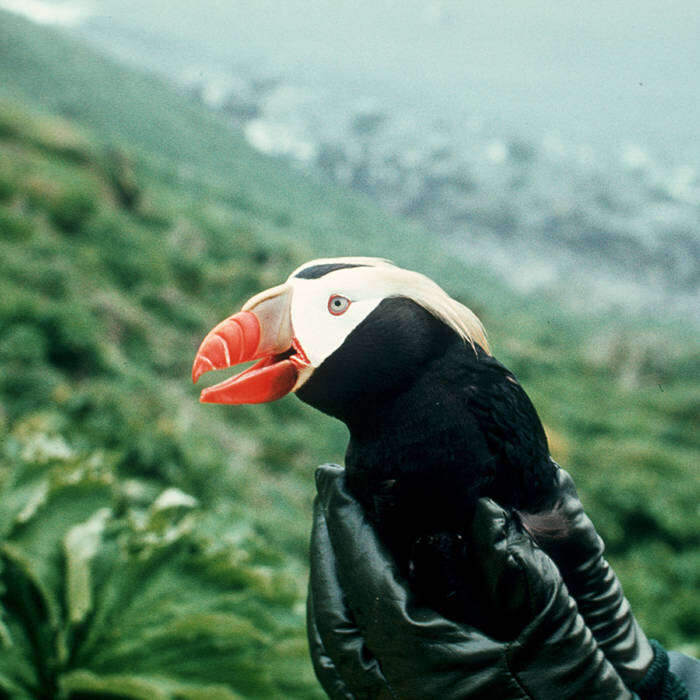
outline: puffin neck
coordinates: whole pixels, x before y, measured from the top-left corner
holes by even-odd
[[[427,442],[459,425],[460,421],[460,400],[455,394],[450,380],[452,375],[451,369],[459,362],[460,354],[472,351],[460,344],[454,344],[444,354],[427,365],[414,382],[403,391],[381,402],[363,406],[360,412],[346,421],[350,434],[351,443],[356,450],[394,451],[398,448]]]

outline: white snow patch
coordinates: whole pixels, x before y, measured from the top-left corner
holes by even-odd
[[[313,144],[298,137],[288,126],[257,119],[246,124],[244,132],[247,140],[253,147],[262,152],[271,155],[289,156],[301,162],[308,162],[315,156],[316,150]]]
[[[486,146],[486,156],[488,160],[495,164],[501,164],[505,162],[508,156],[508,147],[503,141],[495,139],[489,142]]]

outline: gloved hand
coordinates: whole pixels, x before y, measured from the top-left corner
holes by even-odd
[[[468,544],[474,553],[474,577],[482,577],[486,594],[483,603],[499,615],[513,615],[524,619],[524,627],[513,641],[500,642],[467,625],[453,622],[426,608],[419,608],[358,503],[347,492],[343,468],[327,465],[316,471],[318,494],[315,504],[311,549],[311,573],[308,604],[308,632],[314,668],[323,687],[331,698],[446,698],[484,697],[504,699],[629,698],[633,697],[599,649],[552,561],[533,542],[516,519],[487,498],[479,502]]]
[[[617,577],[603,556],[604,544],[584,510],[571,477],[565,470],[559,468],[557,473],[558,493],[555,500],[537,513],[521,512],[522,522],[538,544],[556,564],[569,591],[578,604],[578,609],[606,657],[613,665],[627,686],[633,688],[643,680],[654,660],[654,651],[635,618]]]

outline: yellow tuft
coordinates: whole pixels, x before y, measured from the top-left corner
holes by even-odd
[[[478,344],[485,352],[491,354],[485,330],[480,320],[472,310],[449,296],[439,285],[426,276],[420,273],[392,266],[382,269],[382,276],[390,276],[394,278],[393,284],[397,289],[396,296],[403,296],[412,300],[449,326],[465,341],[473,345]]]

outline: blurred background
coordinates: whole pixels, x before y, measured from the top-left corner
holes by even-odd
[[[541,413],[555,458],[572,472],[642,627],[669,647],[697,654],[700,635],[700,482],[698,478],[700,201],[700,18],[692,2],[546,3],[540,0],[481,3],[433,0],[394,2],[114,0],[0,0],[0,647],[0,697],[141,698],[321,697],[307,657],[303,623],[314,466],[343,459],[345,430],[292,397],[255,407],[201,406],[188,377],[193,354],[205,332],[255,292],[283,281],[292,269],[309,258],[351,254],[378,255],[426,273],[482,316],[497,357],[515,371]]]

